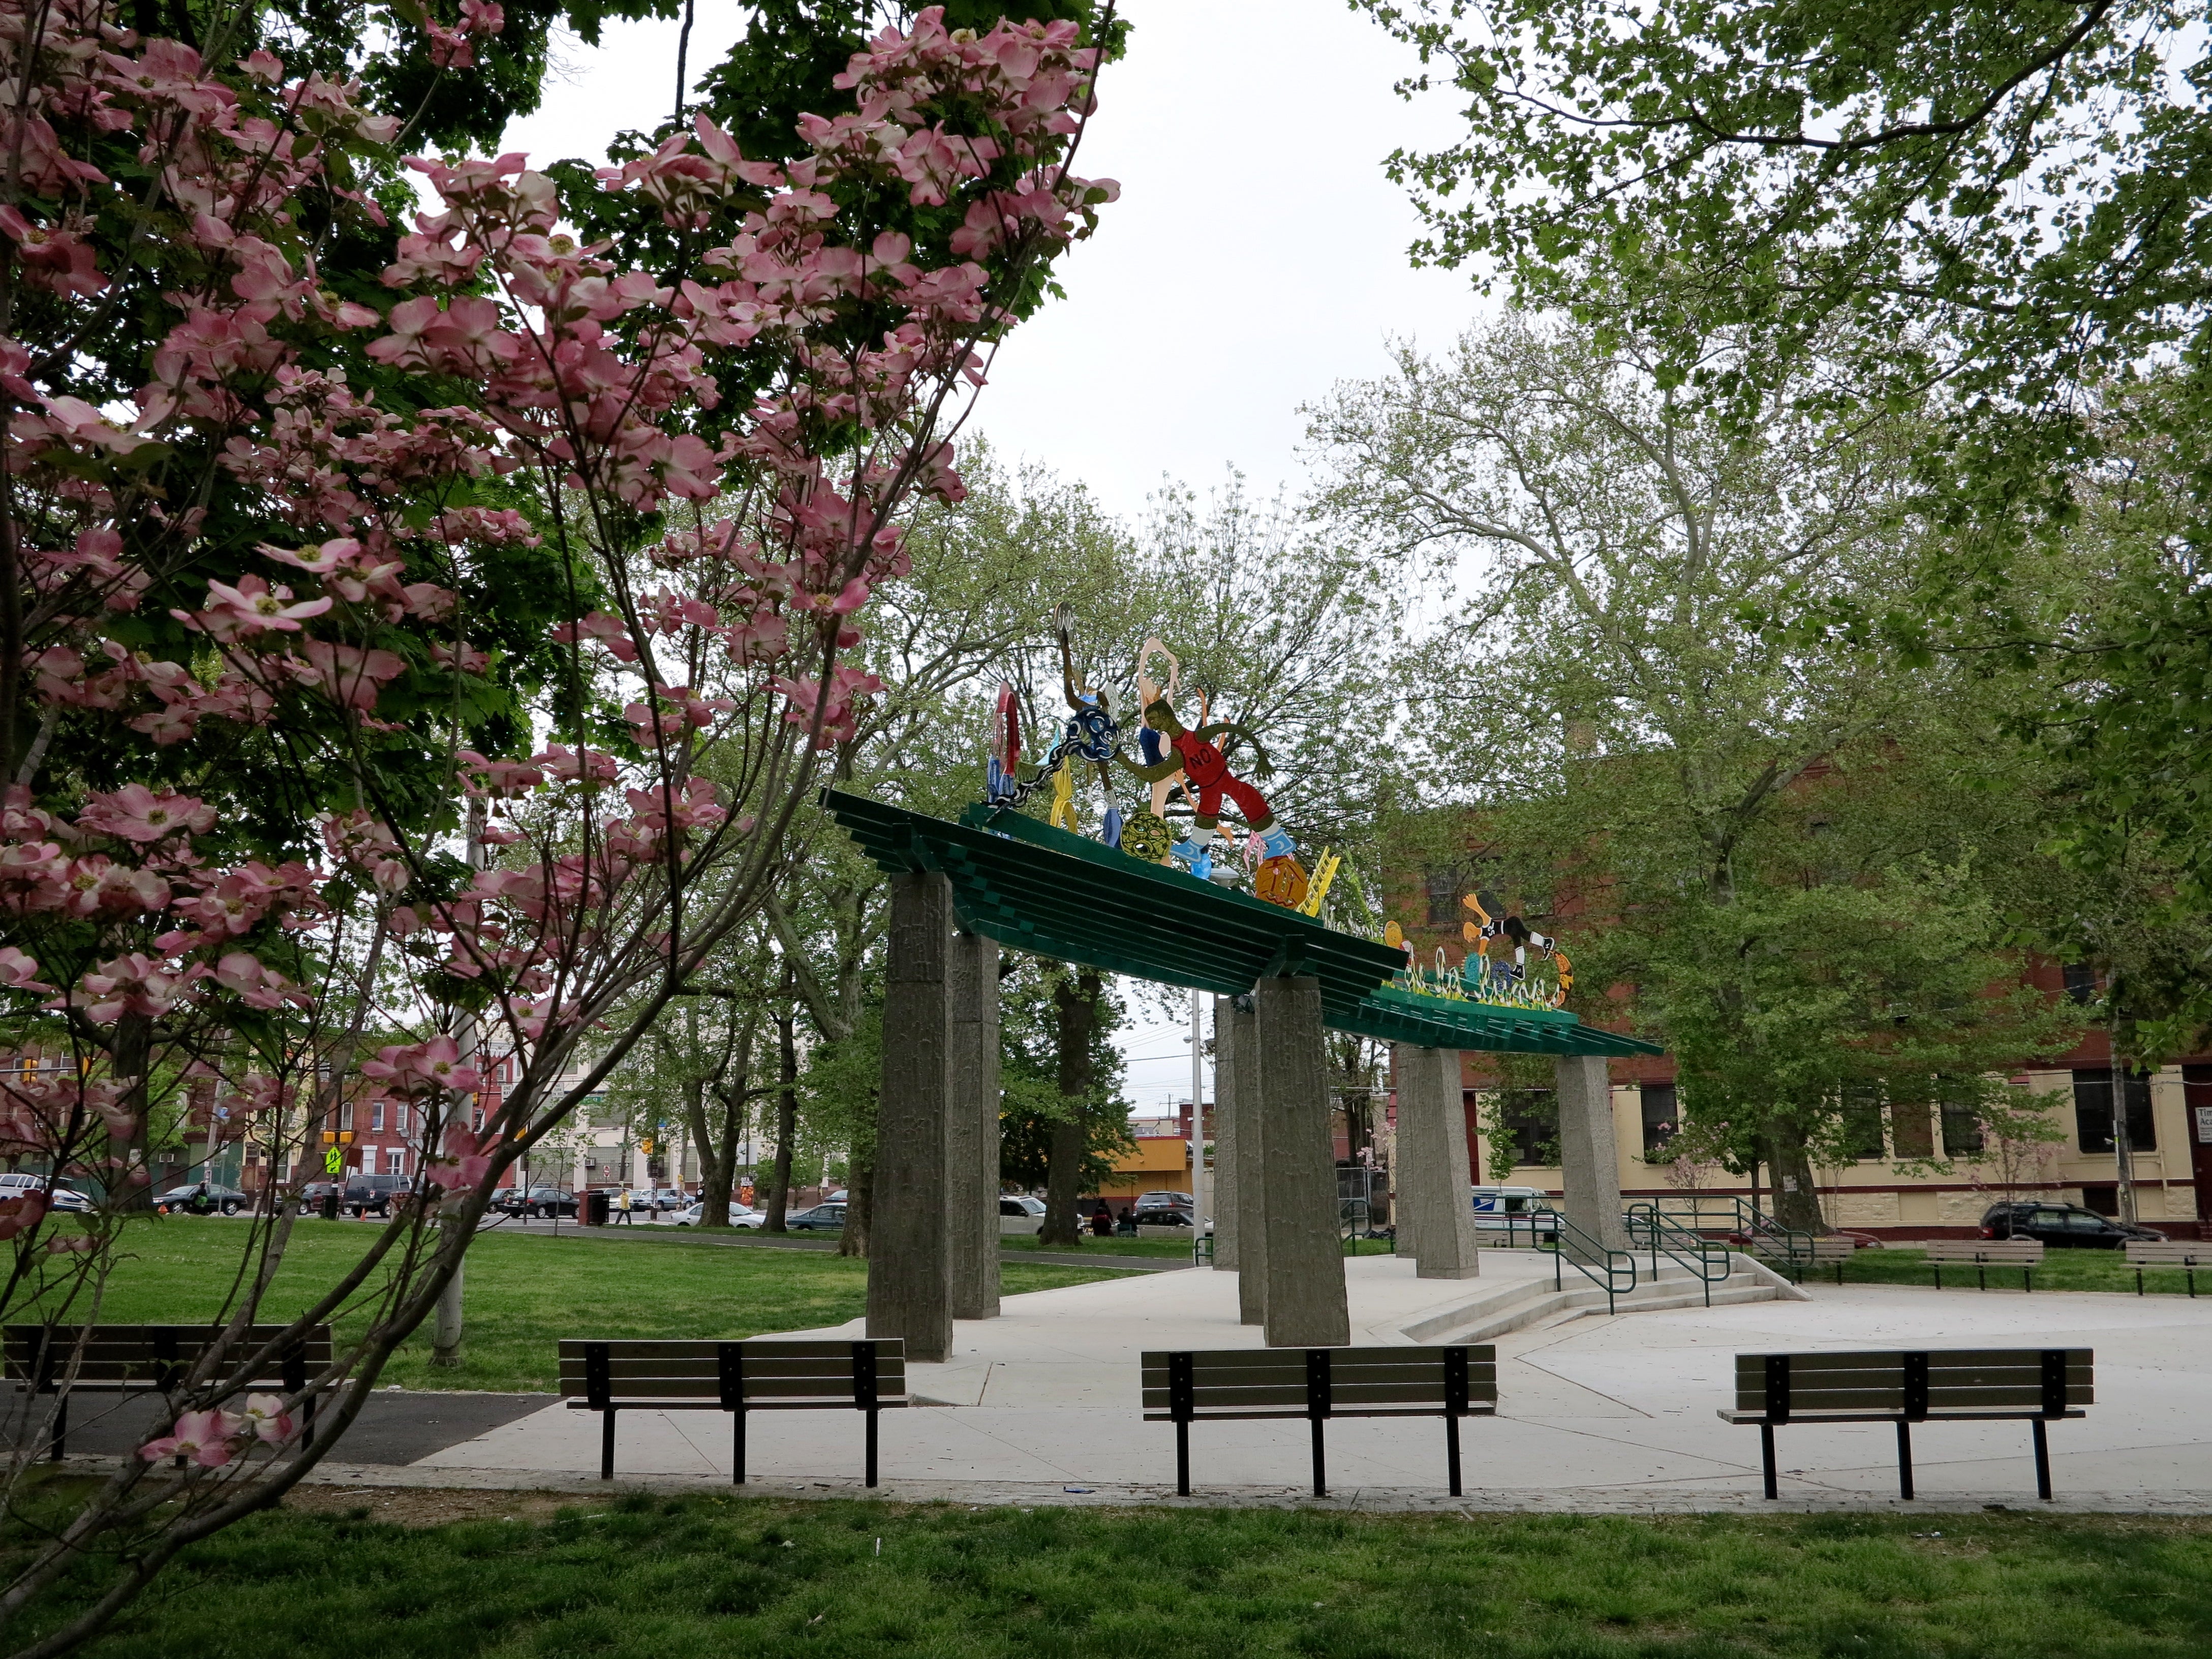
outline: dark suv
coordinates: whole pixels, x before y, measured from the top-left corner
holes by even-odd
[[[393,1200],[405,1196],[412,1188],[411,1178],[402,1175],[356,1174],[347,1176],[341,1200],[341,1208],[357,1218],[366,1213],[374,1213],[380,1217],[388,1215]]]
[[[2166,1236],[2151,1229],[2129,1224],[2081,1206],[2045,1203],[2015,1202],[1991,1206],[1981,1220],[1980,1237],[1990,1239],[2034,1239],[2049,1248],[2118,1249],[2130,1241],[2159,1241]]]

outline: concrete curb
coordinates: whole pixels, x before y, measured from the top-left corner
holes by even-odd
[[[1812,1482],[1792,1480],[1782,1498],[1770,1502],[1757,1496],[1754,1474],[1745,1478],[1754,1489],[1741,1492],[1667,1487],[1474,1492],[1457,1499],[1435,1488],[1352,1486],[1318,1498],[1299,1486],[1220,1486],[1182,1498],[1166,1485],[1115,1484],[1091,1487],[1042,1483],[888,1480],[872,1490],[851,1479],[734,1485],[713,1476],[625,1476],[605,1482],[587,1474],[328,1463],[306,1476],[301,1485],[392,1491],[513,1491],[611,1499],[628,1493],[734,1495],[777,1500],[866,1499],[888,1503],[1077,1508],[1313,1509],[1377,1514],[1778,1515],[1802,1514],[2212,1516],[2212,1490],[2148,1498],[2139,1493],[2072,1493],[2047,1504],[2016,1498],[2001,1503],[1969,1496],[1926,1498],[1911,1502],[1824,1490]]]

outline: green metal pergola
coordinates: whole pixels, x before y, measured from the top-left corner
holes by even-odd
[[[1156,981],[1231,996],[1249,992],[1262,976],[1303,974],[1319,979],[1324,1021],[1332,1029],[1425,1048],[1617,1057],[1662,1053],[1656,1044],[1585,1025],[1568,1012],[1416,996],[1389,983],[1405,963],[1401,951],[1328,928],[1316,919],[1194,878],[1178,869],[1138,860],[1096,842],[1013,812],[976,805],[957,823],[842,791],[824,790],[822,805],[885,873],[936,872],[947,878],[963,927],[1009,948]]]

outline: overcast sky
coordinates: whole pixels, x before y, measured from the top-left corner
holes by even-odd
[[[1106,70],[1078,171],[1120,180],[1122,199],[1104,212],[1097,235],[1062,264],[1067,299],[1021,327],[1002,352],[975,422],[1001,449],[1088,483],[1109,508],[1133,519],[1165,474],[1205,487],[1239,467],[1261,492],[1299,486],[1300,403],[1321,398],[1336,380],[1380,374],[1392,335],[1441,347],[1486,307],[1462,275],[1411,268],[1404,251],[1419,230],[1413,210],[1382,171],[1393,147],[1447,142],[1454,126],[1449,100],[1401,101],[1391,87],[1413,59],[1343,0],[1123,0],[1133,28],[1128,56]],[[542,111],[511,127],[506,143],[543,161],[578,154],[599,159],[615,131],[650,125],[673,105],[674,25],[612,24],[599,52],[574,46]],[[1187,1027],[1147,1021],[1125,1035],[1130,1097],[1141,1113],[1188,1093]],[[738,35],[743,15],[735,6],[703,7],[691,40],[694,66],[714,63]]]

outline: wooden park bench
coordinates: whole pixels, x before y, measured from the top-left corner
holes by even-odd
[[[732,1416],[733,1484],[745,1481],[746,1414],[751,1411],[851,1408],[865,1413],[865,1484],[878,1486],[878,1412],[908,1406],[902,1339],[852,1340],[562,1340],[559,1345],[560,1391],[571,1409],[599,1411],[603,1418],[601,1479],[612,1479],[617,1415],[620,1410],[724,1410]]]
[[[70,1399],[79,1392],[169,1394],[198,1362],[208,1346],[222,1334],[221,1326],[191,1325],[8,1326],[0,1344],[7,1376],[28,1385],[34,1394],[58,1395],[49,1455],[57,1462],[65,1455]],[[332,1357],[330,1328],[319,1325],[235,1386],[300,1393],[310,1374],[327,1368]],[[287,1327],[260,1325],[247,1328],[229,1343],[230,1366],[278,1341]],[[311,1397],[305,1403],[304,1424],[312,1435],[315,1403]]]
[[[1989,1266],[2017,1267],[2021,1270],[2024,1291],[2032,1291],[2033,1269],[2042,1262],[2045,1247],[2041,1241],[2031,1239],[1998,1240],[1929,1240],[1925,1247],[1926,1259],[1934,1269],[1935,1289],[1942,1289],[1942,1265],[1971,1263],[1978,1267],[1978,1287],[1986,1291],[1986,1272]]]
[[[2125,1260],[2135,1267],[2139,1296],[2144,1292],[2143,1271],[2146,1267],[2181,1267],[2185,1270],[2189,1297],[2195,1298],[2194,1270],[2199,1265],[2212,1266],[2212,1244],[2177,1241],[2129,1241],[2124,1246]]]
[[[1193,1421],[1305,1418],[1310,1421],[1315,1492],[1326,1497],[1323,1425],[1330,1417],[1441,1415],[1445,1422],[1448,1480],[1452,1496],[1462,1494],[1459,1419],[1496,1412],[1497,1389],[1493,1346],[1397,1346],[1147,1352],[1141,1356],[1145,1420],[1176,1423],[1178,1493],[1189,1495],[1188,1427]]]
[[[2045,1425],[2051,1420],[2081,1417],[2093,1399],[2093,1351],[2087,1349],[1978,1349],[1947,1351],[1857,1352],[1736,1356],[1736,1407],[1717,1413],[1724,1421],[1759,1425],[1761,1435],[1765,1497],[1778,1498],[1773,1429],[1786,1423],[1893,1422],[1896,1425],[1901,1497],[1914,1497],[1910,1427],[1924,1421],[2029,1420],[2039,1498],[2049,1500],[2051,1493]]]
[[[1855,1255],[1857,1247],[1854,1239],[1840,1235],[1807,1237],[1797,1249],[1778,1248],[1771,1241],[1762,1241],[1753,1248],[1761,1259],[1785,1267],[1793,1279],[1802,1280],[1804,1267],[1822,1263],[1834,1263],[1837,1285],[1844,1284],[1843,1264]]]

